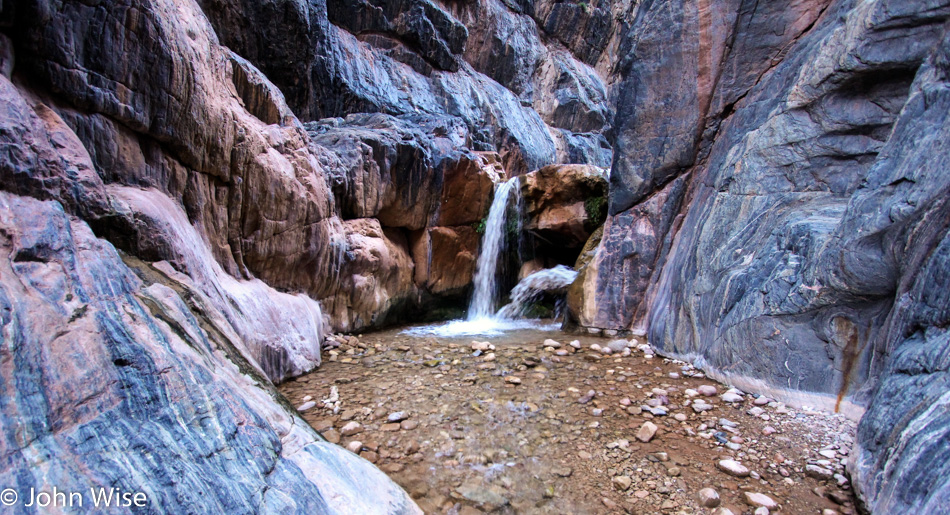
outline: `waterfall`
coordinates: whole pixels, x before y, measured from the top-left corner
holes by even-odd
[[[520,214],[520,184],[518,177],[496,184],[493,201],[487,217],[473,280],[474,290],[466,320],[455,320],[440,324],[411,328],[402,332],[414,336],[436,336],[454,338],[470,335],[493,336],[502,334],[506,331],[525,329],[540,330],[558,330],[559,324],[539,324],[537,320],[514,319],[506,317],[501,313],[495,314],[495,304],[498,292],[499,282],[498,262],[504,251],[507,230],[506,215],[512,190],[517,193],[518,210]],[[515,220],[520,239],[521,220]]]
[[[523,317],[526,310],[540,299],[544,293],[559,294],[565,294],[568,288],[577,277],[577,272],[565,265],[559,265],[553,268],[541,270],[530,275],[521,280],[511,292],[511,303],[499,310],[497,316],[510,319]]]
[[[494,308],[497,289],[497,263],[505,242],[506,214],[509,197],[512,189],[517,189],[519,182],[517,177],[496,185],[494,198],[485,225],[485,230],[476,264],[476,272],[473,280],[474,292],[467,317],[469,321],[493,317],[495,312]]]

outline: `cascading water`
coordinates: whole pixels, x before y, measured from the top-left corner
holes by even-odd
[[[485,225],[485,230],[476,264],[476,270],[473,281],[474,292],[470,305],[467,320],[472,321],[493,317],[497,286],[497,263],[505,241],[506,213],[511,191],[519,184],[518,178],[513,178],[496,186],[495,195]]]
[[[523,317],[527,309],[545,293],[556,294],[564,294],[577,276],[577,272],[565,265],[559,265],[553,268],[541,270],[526,277],[519,282],[510,294],[511,302],[498,311],[496,316],[504,318],[514,319]]]
[[[493,336],[508,330],[527,329],[553,330],[558,328],[556,324],[541,325],[531,320],[515,320],[496,315],[495,308],[498,291],[498,263],[504,250],[506,234],[508,226],[506,215],[512,192],[519,193],[519,178],[514,178],[496,185],[495,195],[486,220],[484,233],[473,279],[474,292],[466,319],[433,326],[418,327],[404,331],[408,334],[420,336],[433,335],[447,337],[470,335]],[[520,220],[517,220],[517,230],[520,236]],[[520,193],[517,199],[520,214]]]

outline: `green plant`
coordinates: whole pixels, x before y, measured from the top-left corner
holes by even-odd
[[[483,235],[486,231],[487,217],[483,217],[480,221],[473,224],[473,227],[479,235]]]
[[[601,225],[606,220],[607,208],[607,200],[605,196],[588,197],[584,203],[585,211],[589,221],[596,226]]]
[[[586,13],[589,14],[590,12],[590,7],[588,3],[586,2],[579,2],[578,4],[581,9]]]

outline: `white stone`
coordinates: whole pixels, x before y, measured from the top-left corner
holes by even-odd
[[[311,400],[309,400],[300,405],[297,409],[297,411],[302,412],[310,409],[316,406],[316,402]]]
[[[773,499],[767,495],[761,493],[751,492],[744,492],[743,497],[746,503],[754,507],[763,507],[769,509],[773,509],[778,507],[778,503]]]
[[[747,477],[750,472],[748,468],[732,459],[725,459],[718,461],[717,468],[726,473],[735,477]]]

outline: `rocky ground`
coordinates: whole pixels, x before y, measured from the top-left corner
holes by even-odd
[[[455,338],[416,337],[392,330],[361,336],[333,336],[329,341],[328,359],[319,370],[281,385],[280,390],[324,436],[378,465],[409,492],[426,513],[769,513],[856,513],[855,502],[844,472],[855,424],[839,415],[791,409],[770,399],[713,382],[687,364],[657,356],[642,342],[569,335],[555,331],[520,331],[493,338]]]

